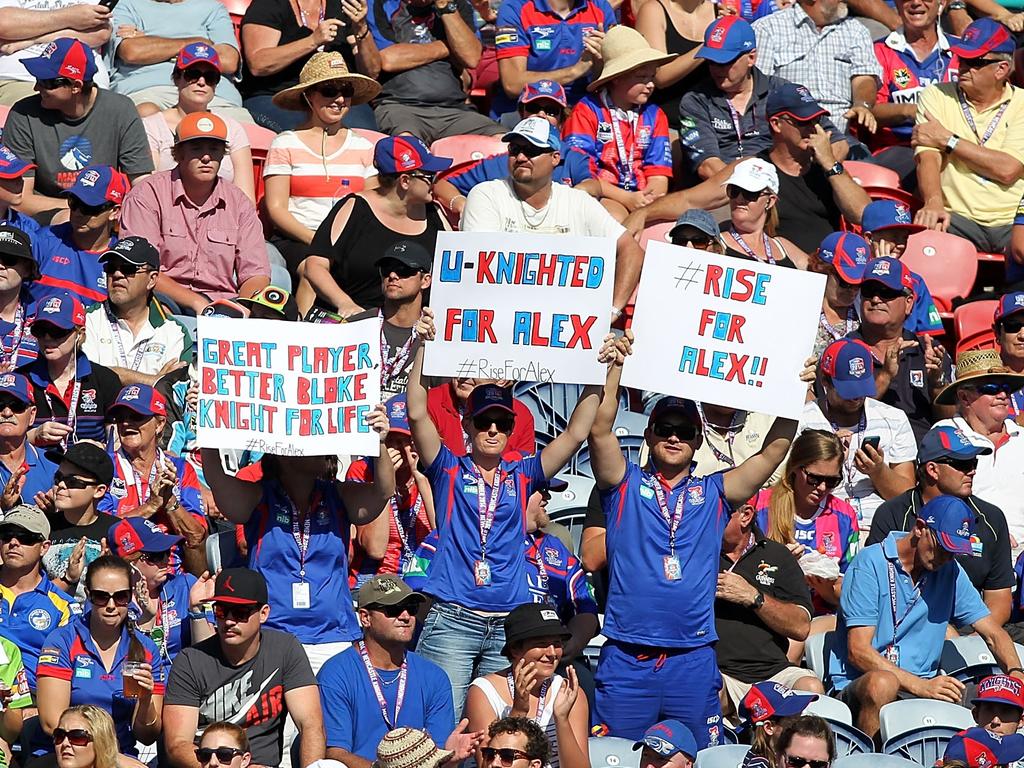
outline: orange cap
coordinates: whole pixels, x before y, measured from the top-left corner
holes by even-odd
[[[179,122],[176,132],[176,145],[187,141],[196,139],[209,138],[228,143],[227,127],[224,121],[218,116],[208,112],[189,113]]]

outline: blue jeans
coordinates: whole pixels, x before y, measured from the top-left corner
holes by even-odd
[[[451,683],[454,707],[457,716],[462,711],[470,683],[474,678],[495,672],[508,666],[509,662],[501,653],[505,640],[504,625],[505,615],[482,616],[454,603],[437,602],[433,605],[424,621],[416,652],[441,667],[447,674]]]
[[[287,130],[295,130],[307,120],[307,112],[283,109],[273,104],[270,94],[246,98],[243,103],[257,124],[277,133]],[[372,108],[367,104],[352,106],[341,122],[346,127],[378,131]]]

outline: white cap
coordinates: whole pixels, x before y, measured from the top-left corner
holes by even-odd
[[[537,116],[531,116],[519,122],[512,131],[502,137],[502,142],[509,142],[515,137],[520,137],[537,147],[552,150],[561,150],[561,139],[557,129],[547,119]]]
[[[759,192],[768,188],[774,195],[779,193],[779,181],[777,171],[773,164],[758,158],[749,158],[739,163],[734,169],[731,175],[724,185],[733,185],[750,192]]]

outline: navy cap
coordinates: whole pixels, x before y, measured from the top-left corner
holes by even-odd
[[[1013,36],[1007,27],[994,19],[985,17],[975,20],[967,26],[961,35],[958,42],[950,45],[950,50],[961,58],[968,59],[979,58],[990,52],[1013,54],[1015,50],[1015,44]]]
[[[690,423],[697,425],[701,425],[701,421],[700,414],[694,401],[689,399],[672,396],[666,396],[657,401],[649,417],[649,426],[662,416],[670,412],[682,413]]]
[[[123,173],[107,165],[95,165],[83,169],[79,172],[73,185],[61,194],[65,196],[72,195],[87,206],[97,207],[107,204],[120,205],[123,201],[130,188],[129,178]]]
[[[131,384],[123,387],[112,405],[108,407],[107,412],[108,418],[117,408],[125,408],[143,416],[167,416],[166,400],[163,395],[151,386],[144,384]]]
[[[61,292],[46,299],[39,305],[33,318],[32,329],[34,334],[35,325],[50,324],[63,330],[71,330],[78,327],[84,327],[86,319],[85,309],[80,301],[66,292]]]
[[[1024,291],[1017,291],[1002,295],[994,312],[993,321],[994,324],[998,323],[1004,318],[1017,313],[1024,312]]]
[[[692,759],[697,755],[697,744],[691,731],[683,724],[677,720],[663,720],[648,728],[641,739],[633,744],[633,751],[646,747],[650,748],[660,756],[668,758],[676,754],[681,753]]]
[[[810,703],[818,699],[817,695],[800,694],[779,683],[765,681],[752,685],[739,704],[738,711],[740,718],[748,724],[756,724],[775,718],[787,717],[801,714]]]
[[[951,426],[937,426],[928,431],[921,441],[917,457],[918,462],[922,463],[940,458],[968,459],[993,453],[990,447],[973,445],[959,427]]]
[[[804,86],[791,83],[786,83],[769,92],[766,102],[766,116],[771,117],[781,115],[787,115],[798,121],[804,122],[816,119],[828,114],[827,110],[823,109],[814,98],[810,91]]]
[[[8,394],[23,403],[30,406],[34,404],[34,397],[33,388],[27,377],[19,373],[12,372],[0,374],[0,394]]]
[[[832,384],[841,399],[850,400],[876,396],[877,392],[873,374],[873,360],[870,349],[860,340],[840,339],[830,344],[822,354],[820,362],[821,371],[830,377]]]
[[[107,534],[107,540],[119,557],[124,558],[140,553],[166,552],[184,540],[182,535],[170,535],[164,532],[148,520],[142,517],[129,517],[111,525]]]
[[[743,54],[756,50],[756,38],[752,26],[740,16],[728,15],[718,19],[706,29],[703,44],[695,54],[695,58],[708,60],[714,63],[723,64],[731,62]]]
[[[928,502],[920,509],[918,516],[936,535],[943,548],[953,554],[973,556],[973,549],[971,545],[971,537],[974,532],[975,513],[961,498],[948,495],[941,495]]]
[[[482,384],[475,387],[470,394],[468,401],[467,415],[474,417],[493,408],[504,410],[514,415],[513,402],[513,397],[510,389],[496,384]]]
[[[891,257],[879,257],[868,262],[862,282],[877,282],[895,291],[900,291],[908,295],[914,295],[913,277],[909,269],[898,259]]]
[[[385,406],[386,411],[389,421],[389,431],[394,433],[411,435],[411,431],[408,419],[406,393],[401,393],[395,395],[386,401]]]
[[[23,160],[17,156],[14,152],[4,145],[0,144],[0,178],[7,179],[17,178],[22,176],[28,171],[36,167],[36,165]]]

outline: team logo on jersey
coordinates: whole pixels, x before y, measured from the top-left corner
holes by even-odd
[[[835,537],[833,532],[825,532],[822,536],[821,552],[829,556],[835,556],[836,552],[835,541]]]
[[[83,390],[81,394],[80,408],[83,413],[95,413],[98,409],[98,405],[96,399],[96,389],[91,389],[89,390]]]
[[[28,620],[30,625],[34,630],[41,631],[48,629],[51,625],[52,621],[51,615],[42,609],[34,609],[29,613]]]
[[[909,70],[901,67],[893,71],[893,80],[897,87],[903,89],[910,85],[911,81],[911,76]]]
[[[717,130],[722,130],[724,131],[731,130],[733,126],[730,122],[718,117],[714,117],[712,120],[712,126]]]
[[[641,148],[648,148],[651,142],[651,128],[648,126],[641,126],[638,133],[638,143]]]
[[[720,730],[718,724],[713,726],[709,727],[708,731],[709,735],[709,747],[718,746],[719,742],[719,734]]]
[[[703,486],[699,485],[690,485],[686,490],[688,503],[692,506],[698,506],[704,503],[705,499]]]
[[[643,498],[650,499],[654,498],[654,490],[644,485],[641,485],[640,489],[640,494]]]
[[[562,559],[558,550],[548,547],[544,547],[544,560],[549,564],[556,567],[560,567],[562,564]]]
[[[612,138],[612,130],[611,123],[601,121],[598,125],[596,133],[596,137],[599,142],[609,142]]]
[[[110,492],[113,497],[119,499],[124,499],[127,495],[127,487],[124,479],[116,477],[111,481]]]
[[[910,370],[910,378],[912,386],[919,388],[924,388],[924,370]]]
[[[755,576],[755,580],[764,586],[772,586],[776,580],[774,574],[779,567],[770,565],[762,560],[757,567]]]

